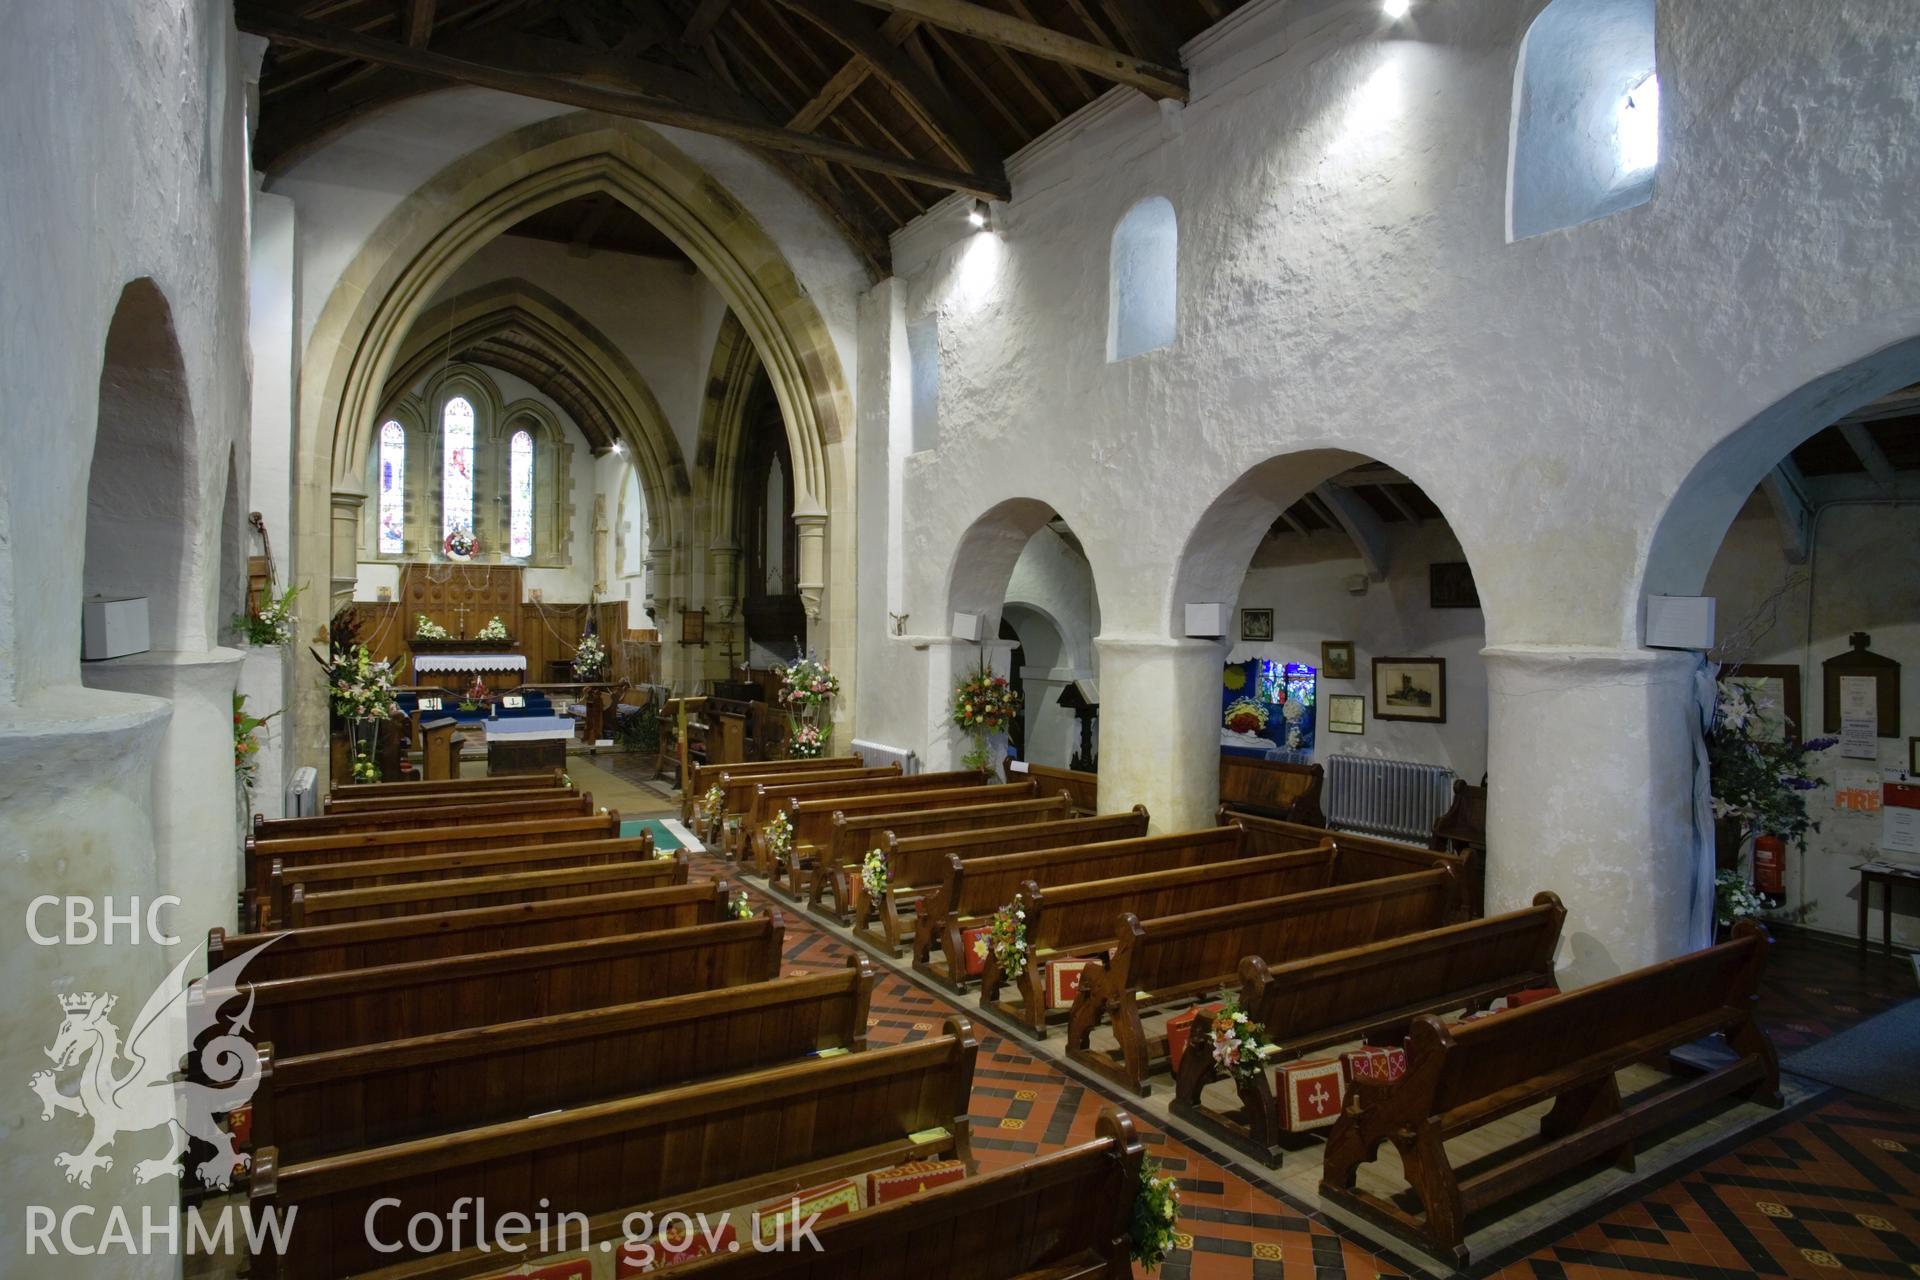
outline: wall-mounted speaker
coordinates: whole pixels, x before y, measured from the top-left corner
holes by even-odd
[[[148,599],[144,597],[105,598],[96,597],[83,601],[83,660],[92,661],[116,658],[146,652],[150,647]]]
[[[1228,623],[1231,610],[1229,605],[1221,603],[1187,603],[1185,607],[1185,634],[1191,638],[1219,638],[1227,635],[1229,631]]]
[[[953,614],[950,632],[952,638],[965,641],[978,642],[981,638],[983,618],[980,614],[957,612]]]
[[[1645,642],[1648,647],[1703,651],[1711,649],[1715,642],[1715,597],[1682,597],[1649,595],[1646,602]]]

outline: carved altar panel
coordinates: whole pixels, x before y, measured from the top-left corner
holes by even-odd
[[[522,567],[511,565],[455,564],[408,564],[402,570],[399,598],[404,609],[407,630],[410,634],[420,614],[424,614],[457,638],[471,638],[495,616],[500,617],[512,638],[522,637]]]

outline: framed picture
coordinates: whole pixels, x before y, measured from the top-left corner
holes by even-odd
[[[1801,739],[1802,711],[1801,673],[1799,666],[1785,665],[1743,664],[1725,671],[1721,678],[1743,684],[1755,695],[1756,705],[1762,705],[1761,720],[1767,741],[1796,743]]]
[[[682,615],[682,634],[679,643],[684,646],[705,645],[704,624],[704,610],[683,610]]]
[[[1269,608],[1241,610],[1241,626],[1240,637],[1242,641],[1271,641],[1273,637],[1273,610]]]
[[[1331,733],[1364,735],[1365,711],[1365,698],[1361,695],[1330,695],[1327,700],[1329,714],[1328,727]]]
[[[1429,657],[1407,658],[1382,658],[1373,659],[1374,718],[1380,720],[1446,723],[1445,659]]]
[[[1321,674],[1324,678],[1348,680],[1356,677],[1355,644],[1351,639],[1321,642]]]
[[[1920,777],[1920,736],[1909,737],[1909,755],[1906,770],[1909,775]]]
[[[1434,609],[1476,609],[1482,607],[1469,565],[1466,561],[1454,562],[1438,562],[1430,564],[1430,607]]]

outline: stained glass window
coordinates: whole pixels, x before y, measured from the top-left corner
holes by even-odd
[[[475,412],[471,402],[456,395],[446,403],[443,413],[442,538],[455,530],[473,530],[473,513]]]
[[[378,483],[378,553],[383,554],[403,554],[405,550],[405,489],[406,443],[404,430],[397,421],[387,421],[381,429],[378,453],[379,476]]]
[[[518,430],[511,436],[510,447],[509,530],[510,534],[509,555],[516,557],[530,557],[533,553],[533,485],[534,451],[532,438],[526,430]]]

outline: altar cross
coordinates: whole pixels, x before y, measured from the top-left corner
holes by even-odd
[[[460,639],[467,639],[466,632],[465,618],[470,610],[468,604],[463,603],[453,608],[459,620]]]

